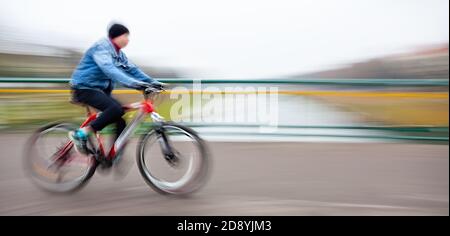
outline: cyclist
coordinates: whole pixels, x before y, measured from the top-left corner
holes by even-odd
[[[144,89],[150,87],[162,88],[163,84],[147,75],[134,64],[128,60],[122,49],[129,43],[129,30],[123,24],[115,23],[108,28],[108,38],[101,39],[87,50],[73,73],[70,83],[72,90],[72,99],[77,102],[91,106],[103,112],[93,122],[86,126],[70,132],[69,137],[74,143],[76,148],[79,152],[86,153],[86,143],[89,135],[94,132],[102,130],[106,126],[115,122],[116,126],[115,138],[117,138],[126,126],[125,120],[122,118],[124,111],[120,103],[110,95],[116,82],[133,89]]]

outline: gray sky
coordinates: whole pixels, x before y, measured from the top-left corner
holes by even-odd
[[[12,37],[48,44],[76,47],[84,50],[92,43],[106,34],[106,26],[112,20],[120,20],[131,29],[131,43],[125,50],[128,56],[135,59],[136,63],[192,69],[200,71],[202,76],[235,78],[280,76],[320,70],[383,55],[413,50],[418,47],[439,43],[446,43],[449,39],[449,0],[276,0],[223,0],[219,1],[203,0],[104,0],[66,0],[62,1],[48,0],[0,0],[0,25]]]

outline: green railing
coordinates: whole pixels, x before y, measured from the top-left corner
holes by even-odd
[[[239,135],[284,136],[321,137],[363,138],[374,139],[388,139],[418,141],[449,141],[448,127],[424,126],[312,126],[290,125],[279,125],[278,128],[283,129],[324,129],[382,131],[387,134],[380,135],[325,134],[304,134],[288,132],[265,133],[261,132],[205,132],[205,134]],[[338,85],[347,86],[375,86],[436,87],[448,87],[448,79],[369,79],[257,79],[231,79],[227,80],[223,79],[197,79],[175,78],[157,78],[160,82],[179,84],[187,84],[195,82],[200,82],[206,84],[291,84],[314,85],[330,85],[334,86]],[[69,82],[69,78],[18,78],[4,77],[0,79],[0,83],[57,83],[64,84]],[[265,125],[257,124],[239,124],[197,123],[184,123],[192,128],[211,127],[235,127],[252,128],[265,127]],[[148,128],[148,124],[138,129],[137,133],[142,133]],[[107,129],[103,132],[107,133],[111,131]]]
[[[288,129],[302,129],[309,130],[314,129],[325,130],[329,129],[336,130],[364,130],[377,131],[394,132],[399,134],[372,135],[350,134],[302,134],[283,131],[281,132],[257,132],[253,131],[247,132],[225,131],[221,132],[215,131],[208,131],[202,132],[203,134],[218,135],[251,135],[264,136],[305,137],[319,137],[342,138],[354,138],[377,139],[407,140],[412,141],[441,141],[448,142],[449,140],[448,134],[449,130],[449,127],[429,126],[322,126],[312,125],[308,126],[300,125],[278,125],[275,127],[281,130]],[[186,123],[185,121],[184,125],[193,128],[211,127],[220,128],[259,128],[268,127],[275,128],[272,126],[257,124],[236,124],[204,123]],[[145,123],[135,132],[138,134],[142,134],[153,125],[150,123]],[[109,132],[112,130],[108,130],[105,132]],[[436,134],[440,134],[440,136],[436,136]]]
[[[198,79],[176,78],[155,78],[160,81],[166,83],[186,84],[196,82],[200,82],[206,84],[293,84],[316,85],[338,85],[361,86],[436,86],[448,86],[449,79]],[[24,78],[2,77],[0,79],[0,83],[67,83],[71,80],[67,78]]]

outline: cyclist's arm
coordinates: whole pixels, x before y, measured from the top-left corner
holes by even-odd
[[[93,58],[96,63],[103,72],[106,75],[110,78],[114,80],[127,87],[137,89],[142,85],[142,82],[136,79],[135,79],[128,75],[124,72],[116,67],[113,62],[113,59],[111,55],[107,50],[100,47],[93,53]]]
[[[128,68],[127,72],[135,78],[141,81],[153,84],[159,84],[159,81],[158,81],[154,79],[150,76],[143,72],[142,70],[129,60],[128,60],[125,55],[126,63]]]

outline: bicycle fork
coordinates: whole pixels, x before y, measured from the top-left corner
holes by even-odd
[[[153,120],[157,125],[156,124],[155,130],[158,141],[160,145],[160,147],[165,159],[172,165],[176,165],[178,162],[178,157],[176,151],[172,146],[169,138],[166,133],[164,127],[160,124],[165,120],[157,113],[152,111],[151,116]]]
[[[169,138],[165,132],[164,128],[160,126],[160,127],[155,128],[156,133],[158,141],[165,159],[172,165],[176,165],[178,162],[178,156],[176,155],[176,151],[172,146],[170,141]]]

